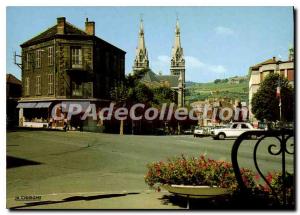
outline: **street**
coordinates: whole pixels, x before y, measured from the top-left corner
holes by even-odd
[[[231,148],[234,140],[214,140],[209,137],[195,138],[191,135],[173,136],[149,136],[106,134],[99,133],[79,132],[39,131],[17,131],[7,133],[7,207],[12,207],[28,209],[39,208],[112,208],[116,209],[123,208],[157,208],[164,209],[180,208],[179,206],[170,204],[163,204],[163,195],[170,195],[164,191],[159,193],[149,189],[144,182],[144,176],[147,170],[146,164],[154,161],[165,160],[173,156],[179,156],[183,154],[188,157],[204,154],[209,158],[230,161]],[[281,169],[280,158],[268,154],[267,148],[262,146],[258,154],[259,165],[264,172]],[[252,156],[254,140],[247,140],[240,149],[239,158],[240,166],[254,168]],[[14,201],[19,196],[41,196],[40,204],[34,201]],[[287,169],[290,170],[294,167],[292,157],[287,157]]]

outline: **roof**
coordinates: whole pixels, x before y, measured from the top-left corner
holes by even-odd
[[[22,82],[13,75],[11,74],[6,74],[6,82],[9,83],[13,84],[22,85]]]
[[[79,36],[83,37],[94,38],[111,46],[116,48],[125,53],[127,53],[125,51],[119,48],[100,38],[96,36],[93,36],[89,35],[84,31],[78,28],[70,23],[66,21],[65,24],[65,34],[64,32],[63,36]],[[57,31],[57,24],[51,27],[34,37],[27,41],[22,44],[21,43],[21,47],[25,47],[47,40],[54,38],[56,36],[58,36]]]
[[[162,82],[168,82],[170,87],[178,87],[178,76],[174,75],[158,75],[151,70],[149,69],[145,74],[143,78],[140,80],[143,82],[151,83],[155,83],[160,84]]]
[[[53,37],[57,34],[57,24],[53,26],[44,31],[31,39],[20,45],[23,46],[27,46],[32,44],[38,42],[49,39]],[[74,35],[87,36],[89,35],[82,30],[67,22],[65,24],[65,34],[63,35]]]
[[[262,65],[271,64],[275,64],[281,62],[281,61],[275,59],[277,58],[274,57],[272,58],[271,58],[255,65],[251,66],[251,68],[257,68],[261,66]]]
[[[172,87],[178,87],[178,79],[179,77],[175,75],[158,75],[158,79],[161,81],[165,81],[169,82],[171,88]]]
[[[159,78],[158,80],[157,76],[154,72],[149,69],[145,74],[143,78],[140,80],[147,82],[159,82]]]

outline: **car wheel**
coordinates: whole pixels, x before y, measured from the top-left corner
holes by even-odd
[[[220,133],[219,135],[218,133],[218,139],[222,140],[226,138],[224,137],[226,137],[224,133]]]

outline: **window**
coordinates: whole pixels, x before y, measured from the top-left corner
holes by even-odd
[[[29,81],[30,81],[28,76],[27,78],[26,76],[25,81],[25,96],[28,96],[29,94],[29,83],[30,85]]]
[[[75,83],[77,82],[72,82],[72,96],[81,96],[83,95],[82,90],[83,92],[82,88],[83,90],[83,85],[81,84]]]
[[[232,129],[236,129],[238,125],[239,124],[233,124],[232,127]]]
[[[40,68],[41,66],[41,58],[42,50],[37,50],[36,53],[36,68]]]
[[[40,95],[41,93],[41,77],[40,76],[36,76],[36,95]]]
[[[241,128],[244,129],[248,129],[248,126],[245,124],[241,124]]]
[[[54,74],[50,73],[48,75],[48,94],[53,94],[53,75]]]
[[[294,70],[292,69],[288,69],[287,72],[287,77],[288,81],[294,81]]]
[[[72,96],[76,97],[80,97],[89,98],[93,96],[93,83],[91,82],[82,82],[80,83],[72,82]]]
[[[82,49],[80,48],[72,48],[71,50],[72,68],[81,68],[82,66]]]
[[[53,65],[53,46],[49,47],[48,48],[48,64],[49,66]]]
[[[25,69],[29,70],[27,69],[29,69],[30,61],[30,55],[27,51],[26,56]]]

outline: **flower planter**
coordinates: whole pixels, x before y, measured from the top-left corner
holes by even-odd
[[[211,198],[222,195],[226,195],[231,193],[231,190],[227,188],[222,188],[214,186],[215,187],[205,186],[201,186],[183,185],[162,185],[162,188],[166,189],[169,192],[182,197],[186,197],[187,199],[187,209],[189,209],[189,204],[190,206],[189,199],[192,198]]]
[[[208,198],[217,197],[215,196],[230,194],[231,192],[231,190],[227,188],[222,188],[214,186],[215,187],[205,186],[200,186],[182,185],[162,185],[162,189],[163,188],[173,194],[185,197],[192,198]]]

